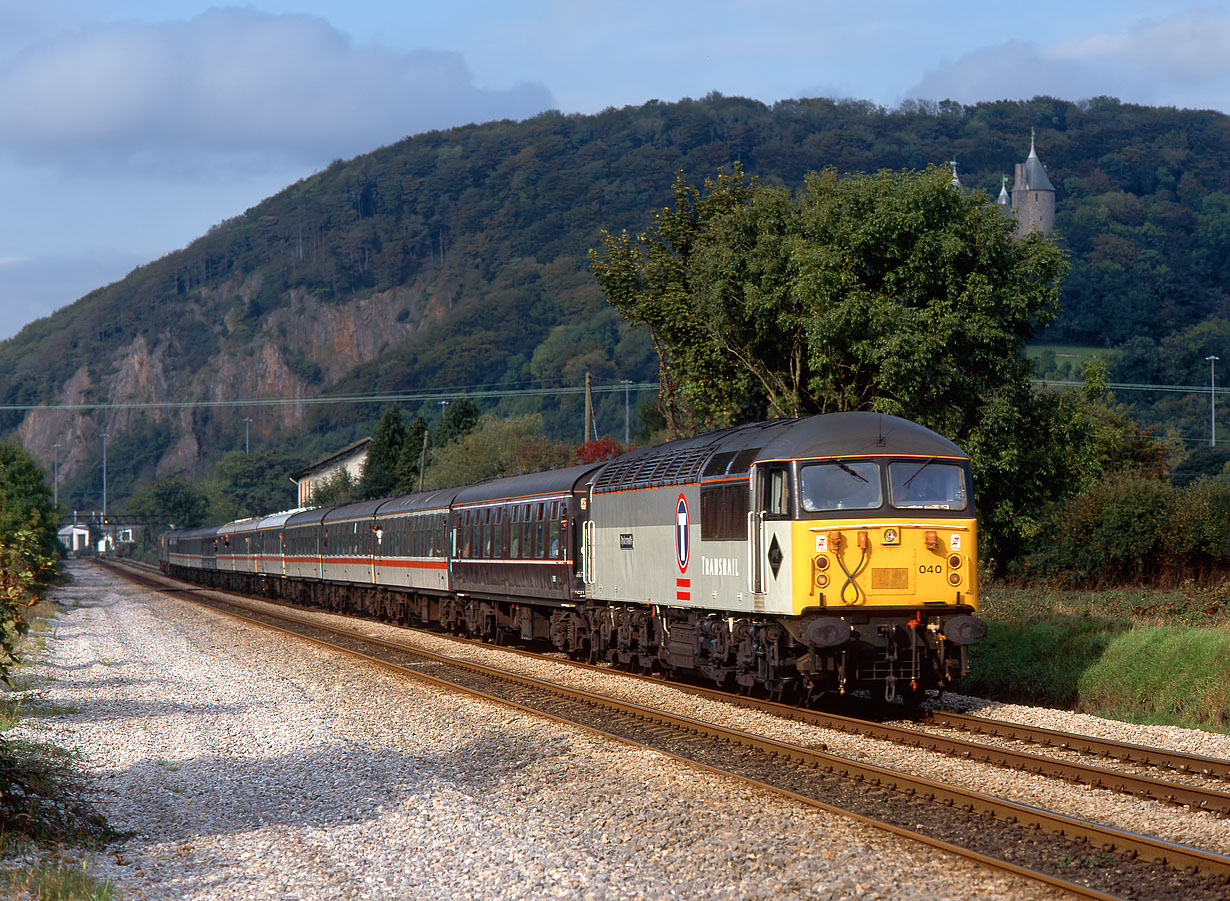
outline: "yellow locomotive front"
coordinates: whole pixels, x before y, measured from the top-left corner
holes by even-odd
[[[798,633],[810,650],[796,663],[801,676],[816,688],[844,691],[852,687],[883,686],[885,698],[918,698],[926,689],[950,686],[968,669],[966,649],[985,635],[985,625],[973,615],[977,609],[977,534],[967,458],[865,455],[797,462],[797,518],[792,521],[792,580]]]
[[[886,698],[918,698],[926,689],[951,687],[968,669],[967,648],[985,636],[985,623],[976,617],[978,540],[968,458],[954,444],[915,424],[895,420],[891,436],[882,435],[878,423],[867,415],[836,421],[848,441],[828,440],[837,453],[758,462],[755,480],[753,556],[764,560],[763,590],[770,608],[790,612],[779,619],[802,652],[794,656],[796,675],[813,691],[881,690]],[[871,441],[863,432],[869,425],[878,427]]]
[[[820,606],[838,610],[912,606],[958,608],[972,612],[977,606],[977,533],[968,483],[968,460],[866,458],[811,462],[800,465],[799,482],[801,517],[795,527],[796,548],[814,546],[814,552],[796,555],[795,583],[807,586],[806,597],[796,596],[803,606]]]

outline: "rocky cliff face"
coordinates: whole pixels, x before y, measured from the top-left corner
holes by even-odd
[[[253,417],[252,436],[296,425],[307,413],[307,405],[292,400],[318,394],[356,368],[414,337],[424,325],[443,316],[443,306],[432,303],[421,285],[408,285],[343,304],[327,303],[305,292],[291,292],[286,302],[251,324],[242,323],[238,306],[225,316],[221,325],[210,327],[219,347],[204,364],[188,371],[179,361],[179,343],[173,334],[139,335],[111,358],[108,372],[100,375],[98,366],[82,365],[63,386],[59,402],[66,408],[28,412],[17,429],[20,442],[51,469],[58,443],[59,475],[62,484],[99,452],[102,433],[114,436],[130,428],[140,416],[175,423],[178,439],[158,464],[159,475],[203,475],[205,458],[201,425],[205,410],[215,423]],[[244,407],[230,405],[235,400],[279,399],[279,403]],[[109,399],[106,407],[89,407],[91,400],[101,397]],[[228,285],[238,297],[244,292],[237,285]]]

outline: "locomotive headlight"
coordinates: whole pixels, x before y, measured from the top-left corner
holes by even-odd
[[[949,573],[948,580],[951,585],[955,586],[959,585],[961,581],[961,577],[960,573],[956,572]]]
[[[816,574],[815,582],[817,587],[822,589],[827,587],[830,581],[828,576],[823,573]]]
[[[888,527],[883,530],[882,537],[884,544],[889,545],[895,545],[899,543],[900,539],[900,534],[897,528],[893,527]]]

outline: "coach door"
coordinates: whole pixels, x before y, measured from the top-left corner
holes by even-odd
[[[769,590],[769,581],[776,578],[782,566],[784,553],[789,541],[790,497],[790,470],[786,464],[755,465],[751,474],[754,488],[752,508],[748,515],[749,587],[756,611],[764,610],[764,599]],[[787,527],[783,532],[781,525],[784,521]]]

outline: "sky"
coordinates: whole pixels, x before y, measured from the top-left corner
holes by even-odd
[[[174,250],[285,187],[329,165],[423,131],[504,118],[521,119],[549,109],[579,113],[718,92],[765,101],[817,96],[858,98],[892,108],[909,99],[980,101],[1051,95],[1074,101],[1106,94],[1130,103],[1230,111],[1230,5],[1138,0],[1030,0],[1015,5],[992,0],[704,0],[619,0],[451,0],[447,3],[379,0],[263,0],[234,7],[184,0],[0,0],[0,338]]]

